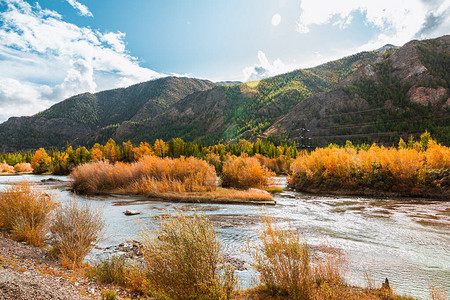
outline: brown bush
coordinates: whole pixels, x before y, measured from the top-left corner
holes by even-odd
[[[14,167],[14,171],[18,173],[28,173],[33,171],[33,169],[30,163],[17,163]]]
[[[24,241],[31,245],[42,246],[47,235],[52,212],[56,205],[52,195],[38,189],[26,181],[21,183],[12,185],[2,192],[0,199],[0,226],[10,232],[13,239],[20,241]]]
[[[213,226],[206,218],[197,215],[189,216],[180,213],[163,221],[156,232],[145,232],[142,236],[144,259],[145,258],[147,279],[152,290],[161,296],[176,299],[229,299],[236,285],[236,280],[233,269],[226,264],[221,253],[221,246],[217,239]]]
[[[305,241],[302,241],[299,235],[291,228],[284,230],[277,225],[271,217],[263,217],[263,227],[260,233],[261,245],[250,250],[254,260],[254,268],[259,274],[259,281],[269,294],[274,295],[280,294],[289,296],[289,299],[323,299],[332,295],[344,295],[347,291],[343,284],[341,275],[342,271],[342,257],[337,253],[333,251],[329,251],[325,256],[314,255]],[[331,297],[330,299],[340,299]]]
[[[147,156],[137,162],[129,164],[123,163],[112,164],[106,161],[100,161],[84,164],[74,169],[71,176],[74,180],[73,185],[74,190],[81,192],[98,192],[115,189],[125,188],[129,191],[146,193],[168,191],[202,191],[214,189],[216,186],[217,176],[213,166],[202,160],[193,157],[176,159]]]
[[[74,268],[80,265],[85,257],[91,250],[96,242],[100,239],[102,231],[104,227],[104,223],[101,212],[91,208],[87,204],[81,205],[76,201],[72,201],[58,207],[56,211],[54,221],[50,228],[51,236],[52,254],[58,257],[63,265],[70,268]]]
[[[254,157],[258,159],[261,164],[270,170],[276,173],[277,174],[288,174],[290,169],[291,162],[294,160],[286,156],[282,155],[276,158],[268,158],[260,154],[255,154],[255,156]]]
[[[5,163],[0,163],[0,173],[15,173],[14,167],[11,166]]]
[[[269,186],[270,177],[275,176],[275,173],[262,166],[258,159],[254,157],[249,157],[244,155],[239,157],[231,157],[225,161],[223,167],[222,186],[226,187],[247,188],[255,187],[258,188],[263,188]]]

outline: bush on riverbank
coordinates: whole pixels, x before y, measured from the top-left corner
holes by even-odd
[[[247,188],[261,188],[268,187],[270,178],[276,175],[275,173],[269,170],[259,162],[257,158],[244,155],[237,157],[231,157],[224,162],[222,173],[222,186],[226,187]]]
[[[259,274],[259,278],[262,290],[273,296],[281,295],[288,296],[289,299],[324,299],[321,297],[326,297],[325,292],[333,296],[337,295],[338,291],[340,296],[342,287],[344,283],[342,276],[343,270],[343,260],[336,250],[330,249],[325,256],[320,256],[313,253],[306,242],[302,240],[298,234],[291,228],[284,230],[277,225],[271,217],[263,217],[262,222],[262,228],[259,235],[261,240],[261,245],[253,250],[252,254],[254,261],[254,268]]]
[[[37,189],[28,182],[24,182],[7,187],[1,194],[0,201],[0,227],[5,229],[11,234],[12,238],[19,241],[23,241],[31,245],[42,246],[46,238],[48,231],[52,213],[56,205],[52,195],[44,191]]]
[[[165,158],[161,158],[153,156],[148,156],[137,162],[128,164],[119,162],[114,164],[107,161],[100,161],[84,164],[75,168],[70,176],[74,179],[73,184],[74,190],[78,192],[87,193],[107,191],[116,189],[125,188],[129,191],[143,192],[147,190],[163,192],[164,191],[188,191],[190,192],[210,190],[216,188],[216,180],[217,176],[213,166],[210,165],[205,161],[192,157],[186,158],[182,157],[177,159]]]
[[[261,164],[270,170],[276,173],[277,174],[285,174],[285,175],[289,173],[290,167],[293,160],[289,157],[284,155],[280,155],[279,157],[273,158],[269,158],[264,156],[260,154],[255,154],[254,157],[258,159]]]
[[[7,174],[11,174],[15,173],[14,167],[11,166],[5,163],[0,163],[0,174],[7,173]]]
[[[292,175],[289,181],[289,186],[300,191],[332,191],[336,190],[359,191],[367,191],[371,190],[396,193],[404,195],[426,196],[430,193],[434,195],[445,195],[449,193],[450,183],[450,148],[438,144],[430,139],[424,147],[419,142],[410,148],[401,145],[398,149],[381,147],[374,145],[366,150],[362,149],[358,150],[352,147],[335,147],[319,148],[308,154],[298,157],[291,166]]]
[[[14,171],[17,173],[30,173],[34,170],[33,169],[30,163],[16,163],[18,164],[14,165]]]
[[[230,299],[233,291],[236,286],[237,280],[234,274],[234,269],[225,262],[221,249],[221,244],[217,239],[215,231],[210,221],[203,217],[194,214],[192,217],[178,212],[175,216],[171,216],[161,222],[156,232],[144,232],[142,238],[146,280],[149,285],[149,289],[161,296],[176,299]]]
[[[90,208],[87,204],[82,205],[74,201],[59,206],[56,210],[54,220],[50,227],[51,236],[52,254],[58,257],[62,264],[69,268],[74,268],[79,266],[85,257],[92,249],[101,236],[101,232],[104,227],[104,223],[102,215],[100,211]]]

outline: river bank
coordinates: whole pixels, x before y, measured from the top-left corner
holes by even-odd
[[[57,260],[51,257],[46,249],[27,245],[11,240],[4,231],[0,231],[0,299],[20,299],[18,300],[39,299],[101,299],[102,290],[115,290],[117,294],[123,298],[132,297],[132,294],[122,289],[115,289],[112,285],[100,284],[95,282],[83,276],[78,272],[62,268]]]
[[[211,191],[197,192],[163,192],[141,193],[137,193],[133,191],[116,190],[97,192],[92,192],[82,193],[83,195],[90,196],[109,196],[117,198],[118,197],[144,197],[148,202],[155,201],[178,203],[192,203],[215,204],[246,205],[276,205],[276,201],[272,197],[270,193],[260,189],[254,189],[242,190],[227,188],[219,188]],[[146,200],[140,199],[141,202]]]
[[[301,188],[296,188],[294,186],[290,188],[294,191],[316,195],[348,196],[357,196],[378,198],[401,199],[405,199],[409,198],[414,199],[420,198],[424,200],[429,200],[448,201],[450,198],[450,190],[447,189],[445,192],[438,192],[431,190],[424,192],[422,191],[417,193],[409,192],[398,192],[386,191],[370,189],[327,189],[303,187]]]

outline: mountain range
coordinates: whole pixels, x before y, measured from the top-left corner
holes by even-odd
[[[62,147],[66,145],[91,145],[96,142],[105,143],[110,137],[117,141],[152,142],[158,138],[166,140],[179,137],[187,141],[197,140],[208,144],[223,141],[228,142],[243,138],[247,139],[266,138],[280,141],[293,140],[304,147],[324,146],[330,143],[342,143],[346,141],[389,144],[397,143],[400,137],[416,136],[427,130],[442,144],[450,144],[450,35],[434,39],[410,42],[401,47],[387,45],[377,50],[359,53],[312,68],[298,70],[258,81],[242,83],[236,82],[222,82],[216,83],[206,80],[177,77],[165,77],[124,88],[77,95],[57,103],[48,109],[30,117],[12,117],[0,125],[0,151],[32,150],[41,147]]]

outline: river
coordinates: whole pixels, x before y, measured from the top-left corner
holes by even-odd
[[[238,271],[242,287],[250,287],[256,275],[249,264],[250,258],[243,250],[248,243],[254,243],[258,241],[257,231],[260,226],[260,215],[268,214],[278,219],[282,226],[294,226],[313,248],[321,246],[325,243],[338,248],[344,252],[349,264],[346,276],[349,283],[362,286],[366,284],[364,273],[368,273],[378,286],[387,277],[397,293],[411,295],[426,299],[429,295],[429,288],[431,284],[442,287],[450,288],[450,202],[418,199],[379,199],[363,197],[356,197],[312,195],[288,191],[274,196],[278,205],[265,207],[246,205],[194,204],[172,203],[153,201],[135,201],[143,198],[131,197],[77,196],[59,185],[45,183],[41,188],[52,190],[58,201],[79,200],[102,210],[107,224],[104,237],[99,246],[90,253],[87,259],[92,261],[104,256],[110,251],[111,247],[128,240],[139,239],[139,234],[145,226],[151,230],[157,223],[157,217],[179,210],[189,213],[200,211],[213,221],[224,249],[232,257],[244,261],[245,270]],[[10,183],[25,180],[36,182],[52,177],[65,181],[70,179],[63,176],[48,176],[23,175],[19,176],[0,176],[0,190],[5,188]],[[127,209],[142,212],[137,216],[126,216],[122,213]],[[278,178],[280,186],[285,186],[286,178]]]

